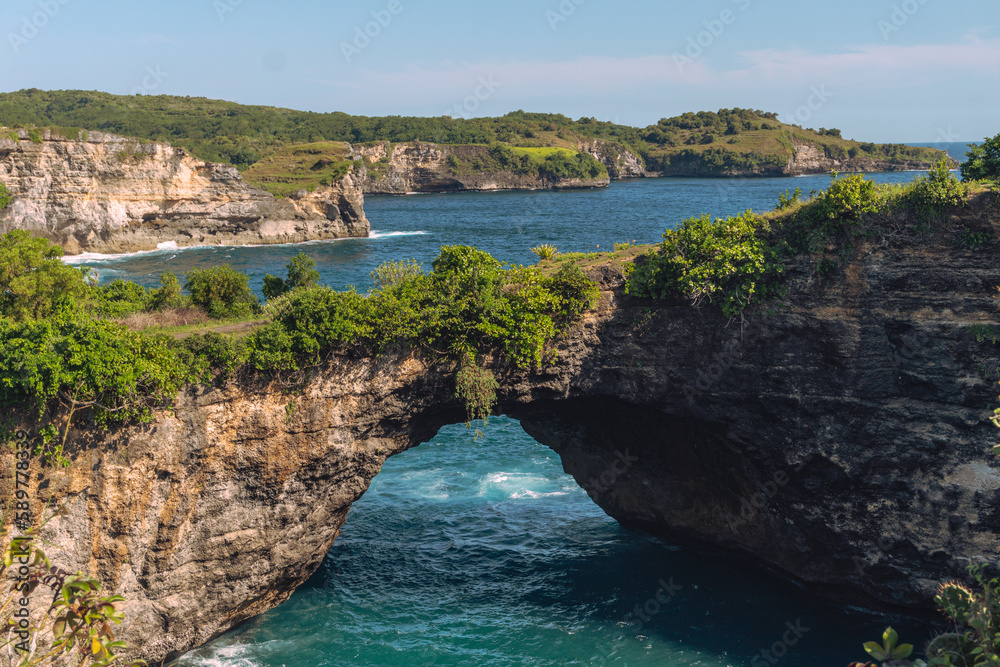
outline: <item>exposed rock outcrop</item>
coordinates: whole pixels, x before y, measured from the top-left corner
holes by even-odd
[[[84,252],[115,253],[154,249],[160,244],[171,241],[179,246],[287,243],[368,235],[369,226],[363,210],[363,194],[355,182],[357,173],[348,174],[340,183],[283,200],[244,182],[235,167],[194,159],[186,151],[161,143],[145,142],[97,132],[83,133],[72,141],[46,130],[32,141],[27,130],[17,130],[18,141],[7,130],[0,138],[0,179],[14,195],[14,202],[0,214],[0,230],[25,229],[62,245],[69,255]]]
[[[930,169],[934,164],[921,160],[898,160],[878,159],[865,156],[836,158],[828,156],[820,147],[810,144],[795,144],[795,151],[783,172],[784,175],[823,174],[833,171],[848,172],[922,171]],[[951,168],[956,168],[960,165],[957,160],[948,157]]]
[[[442,145],[419,142],[397,144],[383,143],[354,147],[356,155],[361,156],[366,167],[361,183],[365,194],[403,194],[419,192],[490,191],[513,189],[563,189],[605,187],[611,182],[608,176],[584,179],[552,177],[548,175],[522,174],[505,171],[472,168],[468,166],[477,160],[487,158],[489,147],[473,145]]]
[[[657,173],[647,171],[642,159],[620,145],[616,143],[594,139],[581,144],[578,149],[591,155],[608,168],[611,178],[615,179],[648,177],[660,175]]]
[[[564,466],[608,513],[623,523],[670,537],[747,553],[812,585],[859,603],[925,604],[934,583],[1000,550],[1000,472],[989,451],[999,433],[988,421],[997,389],[982,365],[995,362],[997,348],[970,335],[970,326],[997,320],[993,288],[1000,284],[1000,201],[983,194],[965,216],[916,241],[863,240],[844,267],[820,278],[807,257],[789,265],[787,306],[740,323],[727,322],[716,308],[634,300],[622,294],[623,277],[616,268],[594,270],[603,285],[600,305],[559,341],[557,363],[531,372],[500,367],[500,411],[519,418],[526,431],[561,454]],[[402,351],[373,358],[335,357],[307,374],[291,395],[285,386],[224,384],[186,391],[150,425],[106,433],[82,425],[71,432],[72,468],[31,470],[33,513],[39,518],[49,497],[66,508],[46,525],[43,536],[63,549],[54,556],[61,568],[89,570],[128,598],[126,639],[149,661],[193,647],[282,601],[315,570],[333,544],[352,503],[361,496],[387,457],[430,439],[440,426],[464,420],[454,396],[453,369]],[[955,242],[967,227],[992,239],[975,251]],[[0,459],[8,485],[14,458],[5,450]]]

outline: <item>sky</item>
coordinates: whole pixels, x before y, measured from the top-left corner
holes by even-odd
[[[845,138],[881,142],[977,141],[1000,132],[1000,4],[995,0],[849,0],[814,2],[783,0],[636,1],[624,0],[370,0],[310,2],[299,0],[1,0],[0,92],[26,88],[98,90],[118,94],[189,95],[320,112],[341,111],[354,114],[472,117],[501,115],[518,109],[594,118],[643,127],[683,112],[738,107],[776,112],[780,119],[809,127],[841,128]]]

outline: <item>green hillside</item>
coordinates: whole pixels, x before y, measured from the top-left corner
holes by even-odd
[[[187,149],[202,159],[231,163],[244,171],[289,145],[325,142],[371,143],[379,141],[402,142],[418,141],[456,145],[500,143],[516,147],[563,148],[575,151],[581,142],[596,139],[614,142],[638,155],[651,170],[672,173],[695,172],[718,176],[730,170],[759,173],[780,171],[793,154],[792,144],[811,144],[828,157],[888,159],[901,166],[934,162],[944,155],[940,150],[892,144],[861,143],[843,139],[837,129],[812,130],[778,122],[776,114],[754,110],[738,109],[683,114],[642,129],[583,117],[576,121],[560,114],[513,112],[501,117],[475,119],[353,116],[343,113],[316,113],[198,98],[169,96],[121,96],[89,91],[44,91],[33,89],[0,94],[0,124],[15,128],[53,126],[88,129],[167,142]]]

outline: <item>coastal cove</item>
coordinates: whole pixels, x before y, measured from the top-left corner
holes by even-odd
[[[357,504],[322,569],[286,604],[182,660],[189,665],[504,664],[528,659],[537,664],[661,664],[665,664],[747,665],[779,641],[789,622],[811,628],[801,641],[787,647],[786,665],[840,664],[860,656],[860,642],[873,638],[888,621],[915,639],[928,633],[920,623],[853,611],[821,601],[787,581],[735,557],[714,555],[620,528],[559,467],[559,457],[522,432],[515,419],[497,419],[486,428],[487,440],[477,444],[462,427],[449,427],[425,439],[431,442],[388,461],[366,497]],[[548,241],[567,251],[588,251],[620,241],[656,242],[663,229],[701,211],[719,215],[772,208],[778,195],[797,186],[806,191],[826,188],[829,177],[735,181],[660,179],[613,183],[607,190],[369,197],[365,208],[377,232],[373,237],[290,246],[171,249],[123,257],[82,257],[75,260],[98,270],[104,282],[121,276],[152,285],[162,270],[182,271],[227,261],[253,276],[255,286],[265,273],[275,273],[301,249],[315,257],[324,283],[367,289],[367,272],[385,260],[413,257],[428,263],[443,244],[467,242],[512,262],[533,263],[528,247]],[[656,596],[660,579],[683,587],[637,635],[627,633],[633,608]],[[630,365],[651,368],[672,351],[665,346],[640,354]],[[533,413],[521,422],[553,444],[553,427]],[[905,182],[915,174],[873,174],[874,181]],[[592,414],[621,409],[598,403]]]
[[[719,218],[749,209],[760,212],[773,209],[782,194],[800,188],[804,195],[828,188],[832,178],[828,175],[737,179],[691,178],[632,179],[612,182],[607,188],[560,191],[516,191],[425,194],[398,196],[367,195],[363,206],[373,229],[370,237],[288,245],[250,246],[208,246],[179,250],[170,246],[157,251],[120,255],[87,254],[67,257],[66,261],[96,270],[102,283],[121,277],[149,287],[155,285],[164,270],[180,273],[226,262],[251,276],[251,286],[259,290],[265,274],[282,275],[285,264],[301,250],[316,260],[322,283],[342,290],[352,285],[363,291],[369,286],[368,273],[384,261],[413,258],[428,266],[443,245],[466,244],[475,246],[506,262],[531,265],[538,260],[528,249],[543,243],[555,244],[562,252],[589,252],[612,249],[614,243],[634,241],[639,244],[660,242],[663,230],[677,226],[683,219],[704,214]],[[892,172],[866,175],[871,180],[884,183],[908,183],[923,172]]]

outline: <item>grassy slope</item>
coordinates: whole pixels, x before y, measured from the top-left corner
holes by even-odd
[[[257,162],[244,172],[244,178],[250,183],[281,196],[289,196],[302,189],[312,191],[322,185],[328,185],[339,181],[350,169],[353,163],[349,156],[348,145],[342,142],[316,142],[308,144],[300,144],[285,146],[269,156]]]

